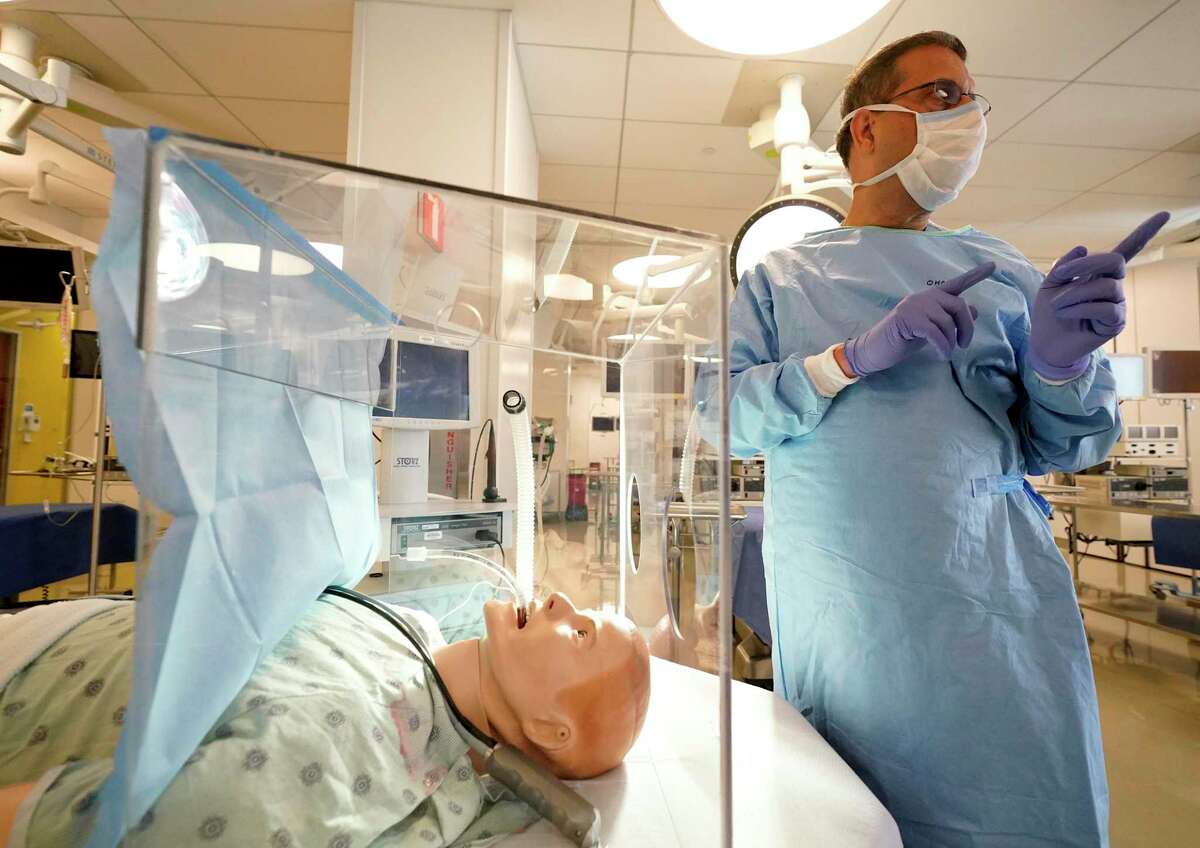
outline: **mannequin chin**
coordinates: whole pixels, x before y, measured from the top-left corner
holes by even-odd
[[[644,722],[650,694],[649,649],[634,624],[621,616],[589,610],[577,610],[566,596],[557,593],[530,605],[524,627],[519,626],[516,608],[512,603],[488,602],[484,611],[486,638],[456,643],[436,652],[434,659],[457,705],[474,723],[550,768],[557,776],[578,779],[593,777],[617,766],[636,740]]]

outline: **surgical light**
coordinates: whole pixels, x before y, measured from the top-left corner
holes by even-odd
[[[203,284],[208,272],[209,259],[199,247],[207,241],[207,234],[197,210],[180,187],[164,175],[159,202],[160,234],[156,261],[158,301],[171,302],[190,296]]]
[[[730,268],[735,284],[744,272],[758,264],[766,254],[793,244],[809,233],[839,227],[845,214],[832,203],[814,195],[789,195],[770,201],[752,213],[734,238],[730,253]]]
[[[805,0],[657,0],[659,7],[676,27],[695,40],[722,51],[745,55],[778,55],[794,52],[830,41],[858,27],[879,11],[888,0],[840,0],[836,2]]]
[[[679,261],[682,257],[662,254],[633,257],[617,263],[612,270],[613,276],[618,282],[631,287],[640,287],[644,278],[648,287],[654,289],[664,289],[677,288],[685,284],[695,272],[694,263],[680,267],[656,273],[650,273],[651,269]],[[711,271],[706,270],[696,279],[701,280],[711,277]]]
[[[577,275],[558,273],[544,275],[543,282],[543,289],[545,297],[563,300],[576,301],[591,301],[593,297],[593,287],[591,283]]]

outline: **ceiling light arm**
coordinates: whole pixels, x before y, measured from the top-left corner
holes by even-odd
[[[115,172],[115,161],[112,156],[97,147],[76,134],[59,126],[47,120],[43,117],[37,117],[30,126],[30,130],[57,145],[69,151],[110,172]]]
[[[13,24],[5,24],[0,29],[0,151],[18,155],[24,154],[26,144],[26,133],[33,121],[46,106],[65,107],[68,102],[68,88],[71,78],[71,66],[60,59],[48,58],[44,73],[39,77],[33,63],[37,37],[32,31]]]

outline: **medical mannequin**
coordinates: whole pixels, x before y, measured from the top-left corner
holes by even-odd
[[[645,718],[650,694],[649,650],[634,624],[623,617],[576,609],[564,595],[556,593],[543,602],[531,604],[525,626],[519,628],[515,606],[493,601],[485,605],[486,638],[454,643],[434,652],[434,660],[457,705],[473,723],[533,757],[561,777],[580,779],[596,776],[617,766],[637,738]]]
[[[486,638],[445,645],[427,615],[407,614],[433,648],[434,661],[457,707],[477,727],[521,750],[562,777],[589,778],[617,766],[636,739],[646,716],[650,686],[649,649],[634,625],[622,617],[576,609],[566,597],[557,594],[531,605],[524,628],[518,628],[515,605],[491,601],[484,609]],[[246,741],[264,752],[257,758],[288,778],[296,769],[289,756],[306,761],[320,753],[295,753],[296,749],[326,750],[333,741],[340,753],[334,760],[318,760],[331,779],[338,763],[365,761],[351,772],[378,768],[373,755],[359,756],[384,737],[360,722],[364,710],[379,702],[395,727],[405,760],[390,766],[388,782],[399,796],[403,773],[457,773],[457,767],[431,753],[434,736],[413,736],[408,722],[416,718],[425,734],[436,716],[423,704],[433,687],[410,682],[427,678],[411,660],[401,667],[395,663],[404,639],[381,617],[336,599],[323,598],[259,667],[228,712],[223,726],[234,748],[261,724],[276,726],[290,717],[309,716],[323,732],[311,734],[312,723],[291,725],[277,737]],[[126,699],[128,678],[116,669],[129,664],[131,640],[82,635],[64,637],[35,661],[27,672],[50,682],[39,690],[45,699],[108,716]],[[168,825],[189,811],[189,802],[171,802],[168,798],[212,797],[214,785],[244,781],[247,794],[256,786],[238,754],[221,756],[223,731],[219,726],[197,756],[208,770],[200,779],[193,766],[180,774],[159,811],[160,824]],[[9,767],[6,786],[0,786],[0,848],[5,848],[18,808],[42,774],[59,762],[46,760],[23,772]],[[92,642],[85,664],[90,668],[106,667],[108,681],[94,698],[77,695],[79,679],[52,669],[75,656],[69,640]],[[14,716],[37,713],[53,739],[64,733],[44,706],[16,693],[26,701]],[[25,746],[25,736],[6,725],[0,726],[0,751],[12,752]],[[125,619],[110,618],[104,627],[124,627],[132,623],[133,604],[124,604]],[[223,810],[231,828],[258,814]],[[377,798],[357,816],[381,815]],[[294,821],[294,835],[323,836]],[[455,802],[470,820],[470,801],[456,796]],[[104,721],[109,750],[116,744],[113,729]],[[331,708],[337,709],[338,725],[326,725]],[[145,838],[175,838],[168,830]],[[111,755],[92,749],[84,759]],[[33,669],[44,660],[51,668],[44,673]],[[339,691],[333,704],[322,695]],[[442,740],[454,727],[444,722]],[[80,627],[101,627],[99,619]],[[27,844],[48,844],[44,836]]]

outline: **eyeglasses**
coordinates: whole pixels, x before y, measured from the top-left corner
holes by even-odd
[[[960,85],[956,81],[945,79],[938,79],[901,92],[891,97],[892,101],[909,94],[925,91],[924,97],[938,104],[943,108],[954,108],[961,105],[964,97],[980,103],[984,116],[991,112],[992,107],[989,101],[983,96],[973,92],[969,93],[963,91]]]

